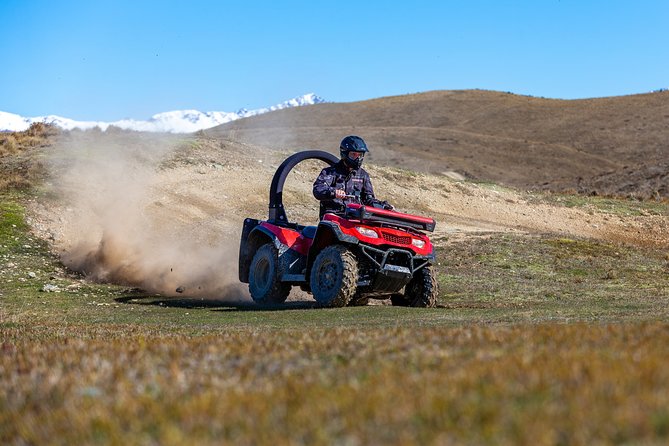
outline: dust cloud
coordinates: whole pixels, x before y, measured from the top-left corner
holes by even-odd
[[[49,163],[52,189],[61,209],[59,247],[64,264],[93,281],[119,283],[170,296],[195,296],[215,299],[234,300],[247,300],[247,291],[237,280],[238,239],[206,225],[185,218],[179,212],[179,202],[166,206],[160,202],[157,186],[160,175],[169,175],[170,163],[179,147],[189,142],[182,136],[104,132],[72,132],[57,144]]]

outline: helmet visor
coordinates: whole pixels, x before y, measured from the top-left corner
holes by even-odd
[[[361,161],[364,157],[364,152],[349,151],[347,156],[348,156],[349,159],[355,160],[360,159]]]

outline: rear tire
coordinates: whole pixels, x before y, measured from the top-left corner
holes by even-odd
[[[282,303],[286,300],[290,292],[291,286],[280,281],[278,263],[278,254],[275,246],[271,243],[267,243],[259,248],[256,252],[251,263],[249,273],[249,291],[253,300],[257,303],[262,304]]]
[[[341,245],[333,245],[322,250],[316,258],[312,266],[310,276],[310,285],[314,298],[320,305],[328,307],[344,307],[350,302],[357,289],[358,268],[356,258],[347,248]]]
[[[435,307],[438,295],[438,286],[435,273],[432,266],[426,266],[416,272],[414,276],[406,286],[404,294],[395,294],[391,296],[391,301],[392,305],[397,306],[424,307]]]

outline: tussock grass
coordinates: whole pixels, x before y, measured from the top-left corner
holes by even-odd
[[[60,132],[55,126],[43,123],[33,123],[28,129],[22,132],[16,132],[0,133],[0,192],[12,190],[24,190],[32,187],[39,182],[44,174],[44,169],[40,162],[35,160],[33,150],[40,147],[48,146]]]
[[[20,132],[10,132],[0,133],[0,157],[15,154],[30,148],[43,146],[47,144],[50,138],[58,134],[59,130],[54,125],[37,122],[32,124],[27,130]]]

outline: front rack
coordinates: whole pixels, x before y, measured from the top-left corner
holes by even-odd
[[[436,223],[434,219],[371,207],[355,203],[351,203],[346,206],[345,213],[346,218],[357,219],[371,222],[382,223],[432,232],[434,231]]]

